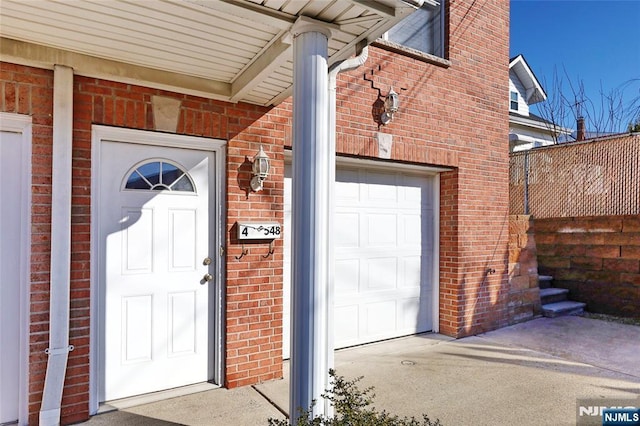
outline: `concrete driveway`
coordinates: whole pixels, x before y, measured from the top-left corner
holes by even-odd
[[[542,318],[476,336],[456,340],[436,334],[426,334],[397,339],[336,351],[336,372],[348,378],[364,376],[360,387],[375,386],[375,406],[395,414],[420,417],[424,413],[446,425],[551,425],[600,424],[599,418],[577,417],[577,402],[585,398],[605,405],[615,400],[640,407],[640,327],[578,317],[560,317],[555,319]],[[233,390],[217,389],[128,408],[96,416],[86,423],[91,426],[108,425],[266,425],[268,417],[281,418],[288,409],[288,365],[285,365],[285,379]]]

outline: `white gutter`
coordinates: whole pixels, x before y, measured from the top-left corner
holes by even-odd
[[[328,200],[327,206],[328,226],[329,231],[326,236],[326,244],[328,264],[327,281],[327,302],[328,308],[327,321],[328,339],[326,348],[327,352],[326,356],[328,368],[334,369],[334,283],[335,279],[334,244],[333,232],[334,224],[335,198],[334,194],[336,167],[336,119],[337,89],[337,77],[339,73],[357,68],[363,65],[368,57],[368,46],[365,46],[359,55],[332,65],[329,70],[328,93],[329,118],[328,127],[328,135],[329,141],[328,145],[329,169]],[[333,408],[329,401],[323,398],[325,405],[325,414],[330,417],[333,413]],[[330,383],[325,383],[325,389],[330,389]]]
[[[73,68],[56,65],[54,69],[52,175],[51,249],[50,275],[49,346],[46,350],[48,357],[44,388],[39,420],[40,426],[53,426],[60,425],[61,405],[68,355],[73,348],[69,343],[70,279],[71,244],[71,203],[72,181],[72,143],[73,121]]]

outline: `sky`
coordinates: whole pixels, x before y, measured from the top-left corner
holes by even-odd
[[[567,81],[583,81],[587,98],[600,102],[601,85],[605,94],[634,78],[639,80],[627,86],[624,98],[625,104],[640,96],[640,0],[510,0],[510,57],[522,54],[547,93],[552,89],[554,70]],[[566,82],[563,86],[566,92],[568,86]]]

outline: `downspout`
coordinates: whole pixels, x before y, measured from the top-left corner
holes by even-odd
[[[39,419],[40,426],[52,426],[60,424],[61,406],[68,356],[73,347],[69,343],[70,297],[71,226],[72,157],[73,107],[73,69],[64,66],[54,65],[53,109],[52,174],[51,248],[50,277],[49,338],[49,346],[46,350],[48,357],[44,388]]]
[[[328,95],[329,114],[328,123],[328,137],[329,141],[328,145],[329,155],[329,181],[328,202],[327,206],[328,212],[328,229],[331,231],[327,233],[327,254],[329,269],[327,275],[328,280],[327,287],[327,300],[329,308],[327,318],[328,341],[327,348],[327,364],[330,369],[334,369],[334,338],[333,334],[334,320],[333,310],[334,302],[334,240],[333,235],[334,213],[335,201],[334,192],[336,168],[336,129],[337,77],[339,73],[346,71],[355,69],[363,65],[366,61],[368,57],[368,46],[364,46],[361,51],[357,56],[335,64],[329,68]],[[333,412],[333,408],[327,399],[323,399],[325,403],[325,415],[331,416]],[[330,389],[330,384],[328,381],[325,385],[325,389]]]

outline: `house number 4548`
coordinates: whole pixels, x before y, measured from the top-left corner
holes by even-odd
[[[238,240],[265,239],[276,239],[281,237],[282,232],[281,225],[277,223],[238,223]]]

